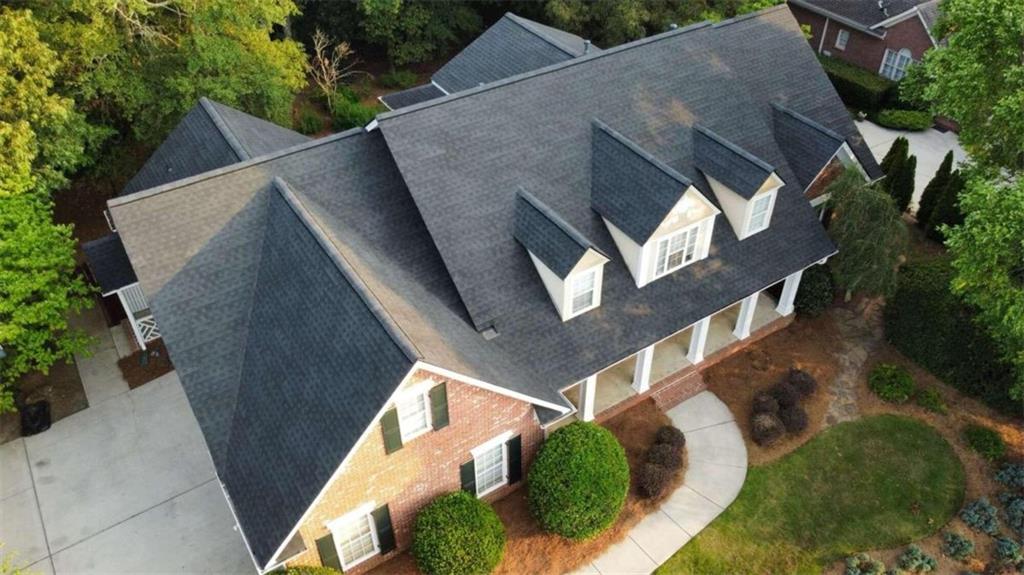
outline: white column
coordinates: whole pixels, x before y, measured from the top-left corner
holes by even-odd
[[[779,314],[785,316],[794,312],[794,303],[803,271],[804,270],[800,270],[786,277],[780,299],[776,309]]]
[[[592,421],[594,418],[594,414],[596,394],[597,375],[596,374],[589,377],[580,383],[580,404],[579,411],[581,412],[583,421]]]
[[[650,387],[650,382],[654,353],[654,344],[641,350],[636,357],[636,364],[634,372],[633,387],[638,394],[646,392]]]
[[[741,340],[749,337],[758,297],[760,292],[756,292],[741,300],[739,315],[733,333],[736,338]]]
[[[692,327],[689,349],[687,355],[687,359],[694,364],[700,363],[704,358],[705,347],[709,329],[711,317],[708,316],[695,323]]]

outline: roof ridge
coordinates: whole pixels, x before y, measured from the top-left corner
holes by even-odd
[[[604,255],[596,245],[585,237],[559,214],[523,187],[519,186],[517,190],[517,198],[521,198],[525,201],[534,209],[554,224],[564,233],[579,246],[586,249],[592,249]]]
[[[685,186],[689,187],[694,184],[691,180],[645,150],[630,139],[615,130],[597,118],[592,118],[592,124],[604,132],[652,165]]]
[[[244,147],[235,135],[227,123],[213,105],[213,102],[204,96],[201,96],[199,102],[203,109],[208,115],[234,152],[239,161],[243,161],[251,159],[249,152]]]
[[[748,151],[724,138],[703,125],[695,124],[692,129],[701,133],[722,145],[745,160],[761,168],[770,172],[774,172],[776,168]]]
[[[809,117],[799,113],[777,102],[772,102],[771,106],[775,109],[792,117],[813,128],[827,136],[837,140],[840,142],[846,142],[844,138],[836,132],[823,125]]]
[[[272,181],[273,186],[310,232],[321,247],[330,258],[338,270],[357,293],[394,342],[410,361],[414,363],[424,356],[392,317],[380,300],[366,284],[326,233],[316,219],[303,204],[288,184],[279,176],[275,176]]]
[[[538,31],[527,25],[522,21],[544,25],[539,23],[517,15],[512,12],[506,12],[503,17],[507,17],[521,28],[536,36],[557,49],[574,58],[579,56],[568,48],[542,34]],[[584,43],[588,40],[583,39]],[[561,31],[570,34],[569,32]]]
[[[107,201],[108,208],[130,203],[141,200],[209,179],[221,176],[236,171],[244,169],[296,153],[324,145],[353,136],[367,133],[364,128],[353,128],[346,131],[333,134],[329,136],[300,143],[242,161],[156,186],[113,198]]]

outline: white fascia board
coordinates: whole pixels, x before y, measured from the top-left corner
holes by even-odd
[[[377,99],[388,111],[393,111],[393,108],[390,107],[383,98],[383,96],[378,96]]]
[[[917,10],[917,15],[921,23],[921,24],[932,43],[933,47],[938,47],[938,42],[934,36],[933,36],[932,32],[927,23],[924,19],[924,17],[920,10]]]
[[[524,402],[554,410],[563,413],[568,413],[570,409],[562,405],[560,405],[536,398],[517,392],[471,377],[422,361],[418,361],[414,368],[418,368],[433,372],[440,375],[502,395]]]
[[[880,28],[887,28],[913,17],[919,13],[917,6],[915,6],[905,11],[890,17],[870,27],[873,30]]]
[[[432,77],[431,82],[431,84],[438,89],[442,91],[445,95],[449,95],[451,93],[435,81],[434,81]]]

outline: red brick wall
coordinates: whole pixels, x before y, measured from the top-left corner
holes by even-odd
[[[920,60],[928,49],[933,47],[930,37],[919,17],[914,16],[896,24],[885,30],[885,39],[880,39],[853,29],[835,20],[829,21],[822,49],[833,57],[843,60],[875,73],[879,73],[886,48],[896,51],[905,48],[910,50],[915,60]],[[800,24],[810,24],[813,36],[810,41],[812,47],[817,53],[824,27],[825,17],[790,4],[790,9]],[[835,41],[840,29],[848,30],[850,34],[845,50],[835,49]]]
[[[531,405],[481,388],[421,371],[409,380],[412,386],[426,378],[447,382],[449,426],[436,431],[430,431],[408,442],[399,450],[389,455],[385,453],[379,423],[375,422],[366,439],[357,449],[340,477],[330,484],[328,491],[299,529],[307,551],[290,561],[288,565],[320,565],[314,541],[328,533],[325,523],[349,512],[372,500],[378,506],[388,503],[398,549],[385,556],[372,558],[351,569],[349,573],[361,573],[380,564],[411,544],[412,526],[417,510],[439,495],[461,489],[459,466],[471,459],[470,450],[507,431],[522,435],[522,447],[524,476],[543,438]],[[487,501],[499,499],[525,483],[521,481],[515,485],[502,488],[486,495]]]

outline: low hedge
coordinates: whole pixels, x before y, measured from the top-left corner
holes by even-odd
[[[915,386],[913,378],[907,369],[899,365],[887,364],[880,364],[871,370],[868,380],[869,386],[876,395],[884,401],[892,403],[904,403],[910,399],[914,392]]]
[[[849,107],[863,111],[872,116],[876,115],[887,102],[896,98],[896,84],[882,77],[837,59],[826,57],[819,57],[821,64],[842,100]]]
[[[1006,445],[1000,434],[996,431],[990,428],[981,425],[971,424],[964,428],[963,434],[966,441],[972,449],[990,461],[995,461],[1000,459],[1006,454]]]
[[[528,495],[531,511],[544,529],[571,539],[585,539],[595,536],[613,524],[624,506],[630,483],[630,471],[624,450],[612,433],[603,427],[590,422],[575,422],[556,431],[544,442],[528,475]]]
[[[933,117],[929,112],[913,110],[887,109],[883,109],[877,115],[875,119],[876,123],[887,128],[914,131],[922,131],[927,129],[933,125]]]
[[[412,87],[416,84],[418,79],[416,74],[409,70],[397,70],[382,74],[377,77],[378,82],[383,88],[398,89],[404,89]]]
[[[504,526],[490,505],[464,491],[458,491],[438,497],[419,512],[415,521],[412,548],[412,553],[420,570],[427,575],[468,575],[491,572],[503,558],[506,539]]]
[[[884,311],[885,338],[905,355],[944,381],[966,394],[975,397],[1008,414],[1019,415],[1020,403],[1010,397],[1009,391],[1015,380],[1014,370],[999,357],[996,344],[987,333],[973,321],[973,312],[952,294],[949,287],[953,274],[947,259],[941,258],[929,262],[909,264],[900,271],[895,292],[887,301]]]

